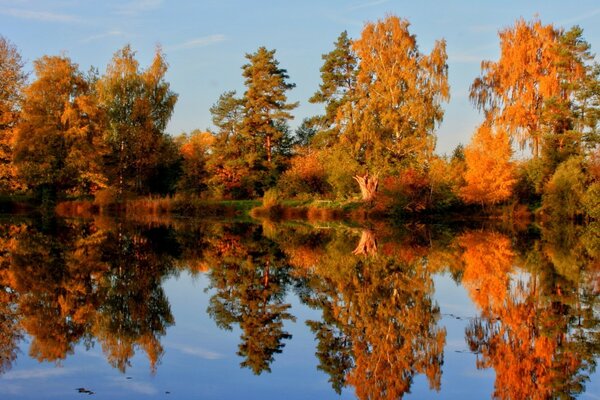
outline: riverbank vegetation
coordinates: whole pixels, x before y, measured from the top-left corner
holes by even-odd
[[[288,93],[295,86],[276,58],[276,51],[262,47],[246,55],[247,63],[242,66],[243,94],[233,90],[221,94],[211,109],[213,128],[172,136],[165,132],[178,98],[165,78],[168,67],[164,53],[158,47],[151,65],[144,67],[138,64],[135,51],[128,45],[117,51],[102,74],[94,68],[85,73],[68,56],[43,56],[33,62],[33,75],[27,74],[17,48],[7,38],[0,38],[0,191],[8,199],[25,196],[45,208],[61,203],[63,212],[118,210],[130,212],[201,214],[207,209],[217,212],[229,202],[243,212],[262,203],[252,214],[305,216],[311,213],[374,216],[498,215],[511,216],[534,213],[543,218],[597,219],[600,214],[600,151],[598,131],[600,112],[600,69],[580,28],[563,29],[537,20],[519,20],[499,32],[500,55],[498,61],[482,60],[480,77],[474,77],[469,96],[484,118],[468,144],[458,146],[449,156],[436,153],[436,130],[444,116],[443,104],[450,99],[446,42],[440,38],[427,53],[420,49],[408,21],[392,15],[366,24],[359,38],[352,39],[343,31],[323,59],[320,85],[309,101],[323,106],[324,114],[305,119],[293,133],[290,124],[296,104],[288,100]],[[530,158],[514,159],[514,150],[531,149]]]

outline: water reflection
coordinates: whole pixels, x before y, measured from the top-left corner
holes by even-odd
[[[76,344],[100,345],[108,363],[125,373],[136,351],[145,353],[154,371],[165,353],[162,342],[168,327],[176,323],[162,285],[166,279],[186,270],[194,274],[207,273],[210,299],[207,313],[224,330],[240,329],[238,352],[241,366],[259,375],[276,367],[275,357],[293,337],[285,327],[296,319],[291,310],[290,295],[319,312],[321,318],[305,322],[314,338],[318,369],[324,372],[336,393],[350,386],[359,398],[399,398],[409,391],[417,374],[425,376],[432,390],[441,391],[446,333],[435,298],[434,275],[448,272],[465,289],[480,313],[468,322],[465,332],[466,346],[477,355],[475,368],[494,370],[496,376],[493,397],[502,399],[568,397],[582,393],[600,354],[600,334],[598,296],[600,289],[600,228],[596,223],[585,226],[556,225],[515,232],[508,228],[478,229],[419,226],[393,228],[383,225],[352,227],[339,224],[315,226],[304,224],[185,222],[179,221],[134,223],[99,217],[94,220],[7,220],[0,224],[0,374],[10,370],[25,336],[30,337],[29,356],[42,361],[58,362],[74,352]]]

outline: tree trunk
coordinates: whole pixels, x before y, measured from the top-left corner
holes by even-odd
[[[374,233],[370,230],[363,230],[361,236],[360,240],[358,244],[352,253],[355,255],[374,255],[377,251],[377,244],[376,239]]]
[[[363,201],[372,201],[375,197],[378,186],[378,176],[370,176],[366,172],[364,176],[357,175],[353,177],[358,183],[360,188]]]
[[[271,163],[271,158],[272,160],[271,153],[271,136],[267,135],[266,138],[266,143],[267,159],[268,163]]]

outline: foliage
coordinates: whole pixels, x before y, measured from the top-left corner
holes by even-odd
[[[2,36],[0,36],[0,191],[4,192],[9,191],[22,190],[24,187],[23,183],[19,181],[16,169],[13,163],[13,151],[15,136],[15,129],[20,117],[20,107],[22,99],[22,93],[27,76],[23,70],[24,63],[17,49],[12,43]]]
[[[557,218],[572,218],[582,214],[585,211],[582,203],[584,197],[586,185],[586,178],[583,172],[583,166],[581,157],[573,157],[559,165],[556,171],[546,185],[542,199],[542,203],[543,209]]]
[[[334,195],[339,198],[345,198],[354,196],[357,192],[357,188],[353,176],[362,171],[361,166],[348,150],[342,146],[335,146],[323,152],[323,162],[326,167],[327,182],[332,187]]]
[[[447,79],[446,45],[444,40],[436,41],[429,56],[419,52],[415,36],[408,31],[410,23],[395,16],[389,16],[374,23],[367,23],[363,29],[361,36],[353,45],[359,60],[354,109],[352,113],[356,115],[354,132],[348,132],[356,142],[355,149],[359,158],[365,163],[379,169],[390,168],[387,164],[406,159],[421,160],[432,153],[435,145],[434,128],[442,120],[443,114],[441,103],[449,99],[449,87]],[[351,112],[345,107],[345,113]]]
[[[173,112],[178,96],[171,91],[169,83],[164,80],[168,66],[159,47],[151,64],[146,70],[141,71],[133,49],[128,45],[116,52],[108,66],[105,74],[98,82],[98,93],[101,106],[106,110],[108,121],[106,138],[111,150],[107,163],[110,170],[110,183],[119,189],[121,195],[126,191],[132,191],[136,193],[144,193],[148,191],[148,183],[158,164],[161,156],[159,152],[166,126]]]
[[[582,201],[586,214],[591,218],[596,220],[600,220],[600,182],[593,182],[587,189],[585,193]]]
[[[34,62],[36,80],[25,89],[21,118],[17,127],[17,134],[15,146],[15,161],[22,179],[32,188],[48,197],[53,197],[58,193],[90,194],[105,185],[105,179],[102,167],[102,158],[106,151],[102,138],[105,121],[102,109],[98,107],[93,89],[74,63],[69,58],[57,56],[53,57],[45,56]]]
[[[324,153],[317,151],[309,151],[309,152],[297,154],[290,159],[290,168],[284,172],[278,181],[277,187],[285,194],[290,197],[295,197],[302,194],[319,195],[325,195],[329,193],[331,189],[327,181],[326,170],[322,158]]]
[[[264,156],[269,164],[271,163],[274,149],[279,145],[284,135],[277,125],[293,118],[289,111],[293,110],[298,103],[287,103],[287,91],[295,87],[295,85],[286,81],[289,77],[286,70],[279,67],[279,62],[274,58],[275,50],[268,50],[264,47],[260,47],[254,54],[245,54],[249,62],[242,67],[247,89],[244,95],[244,109],[243,132],[245,136],[249,138],[254,152]]]
[[[512,188],[515,182],[514,164],[510,160],[512,152],[508,136],[505,131],[499,129],[495,131],[488,125],[484,123],[474,135],[470,144],[465,150],[465,158],[466,166],[465,179],[466,185],[460,191],[460,195],[467,203],[479,203],[483,205],[494,204],[508,199],[512,193]]]
[[[586,76],[586,61],[590,60],[589,46],[581,37],[581,29],[576,27],[567,32],[551,25],[544,25],[537,19],[529,22],[519,19],[514,26],[500,31],[500,58],[497,62],[487,61],[482,62],[482,74],[471,86],[470,98],[477,107],[485,112],[487,120],[505,130],[523,146],[530,144],[536,157],[540,155],[540,148],[544,134],[562,134],[571,129],[573,122],[569,108],[575,86]]]
[[[183,192],[192,193],[198,195],[207,189],[207,182],[209,175],[207,164],[213,144],[215,143],[215,136],[208,132],[203,132],[195,130],[188,136],[184,134],[178,139],[180,143],[180,154],[183,159],[182,168],[182,175],[177,185],[178,189]]]
[[[341,111],[347,104],[352,102],[356,86],[356,82],[357,66],[358,62],[357,57],[352,47],[352,41],[348,36],[347,32],[343,31],[340,35],[334,45],[334,49],[328,53],[321,56],[324,62],[320,70],[322,83],[320,84],[319,89],[309,100],[312,103],[325,103],[325,115],[318,118],[321,126],[326,129],[332,129],[338,132],[333,135],[335,136],[339,135],[341,126],[353,126],[353,119],[351,113],[345,117],[341,116]]]

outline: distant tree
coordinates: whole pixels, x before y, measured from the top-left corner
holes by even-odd
[[[189,135],[183,135],[181,138],[180,153],[183,159],[182,168],[182,176],[178,183],[178,189],[185,192],[199,194],[206,190],[208,176],[207,161],[210,156],[212,146],[215,141],[215,136],[209,132],[202,132],[198,130],[194,130]]]
[[[471,142],[464,151],[466,164],[465,180],[466,184],[460,191],[461,198],[469,203],[479,203],[485,206],[503,201],[510,197],[512,193],[512,188],[516,181],[515,176],[515,169],[511,159],[512,151],[507,133],[500,129],[494,130],[487,124],[482,124],[473,137]]]
[[[105,185],[101,159],[105,152],[102,137],[104,126],[104,115],[98,106],[93,89],[74,63],[68,58],[61,56],[44,56],[34,62],[36,80],[25,89],[21,118],[17,127],[17,134],[15,146],[15,161],[20,175],[28,185],[46,198],[53,197],[58,193],[71,193],[80,194],[91,193]]]
[[[109,159],[111,170],[111,184],[117,187],[120,194],[128,189],[141,194],[147,190],[147,182],[158,162],[159,150],[164,134],[166,126],[173,112],[178,96],[171,91],[169,83],[165,79],[167,68],[163,53],[158,48],[152,63],[148,69],[141,71],[133,49],[128,45],[116,52],[105,73],[98,82],[98,89],[100,101],[108,116],[108,126],[106,138],[112,150]]]
[[[13,161],[13,152],[15,133],[15,128],[19,118],[20,110],[20,104],[22,100],[22,92],[27,76],[23,69],[24,64],[17,49],[12,43],[2,36],[0,36],[0,191],[11,191],[20,189],[24,186],[18,181],[17,173]]]
[[[283,135],[278,125],[293,118],[290,113],[299,103],[288,103],[286,92],[295,87],[295,84],[288,82],[289,77],[286,70],[279,67],[279,62],[274,58],[275,50],[268,50],[264,47],[260,47],[254,54],[245,54],[249,62],[242,67],[247,89],[244,95],[244,110],[243,129],[244,133],[251,141],[254,152],[264,155],[268,164],[272,163],[273,149],[281,142]]]
[[[316,122],[314,118],[305,118],[295,132],[295,145],[303,147],[308,147],[310,144],[313,138],[318,131],[318,127],[316,126]]]

